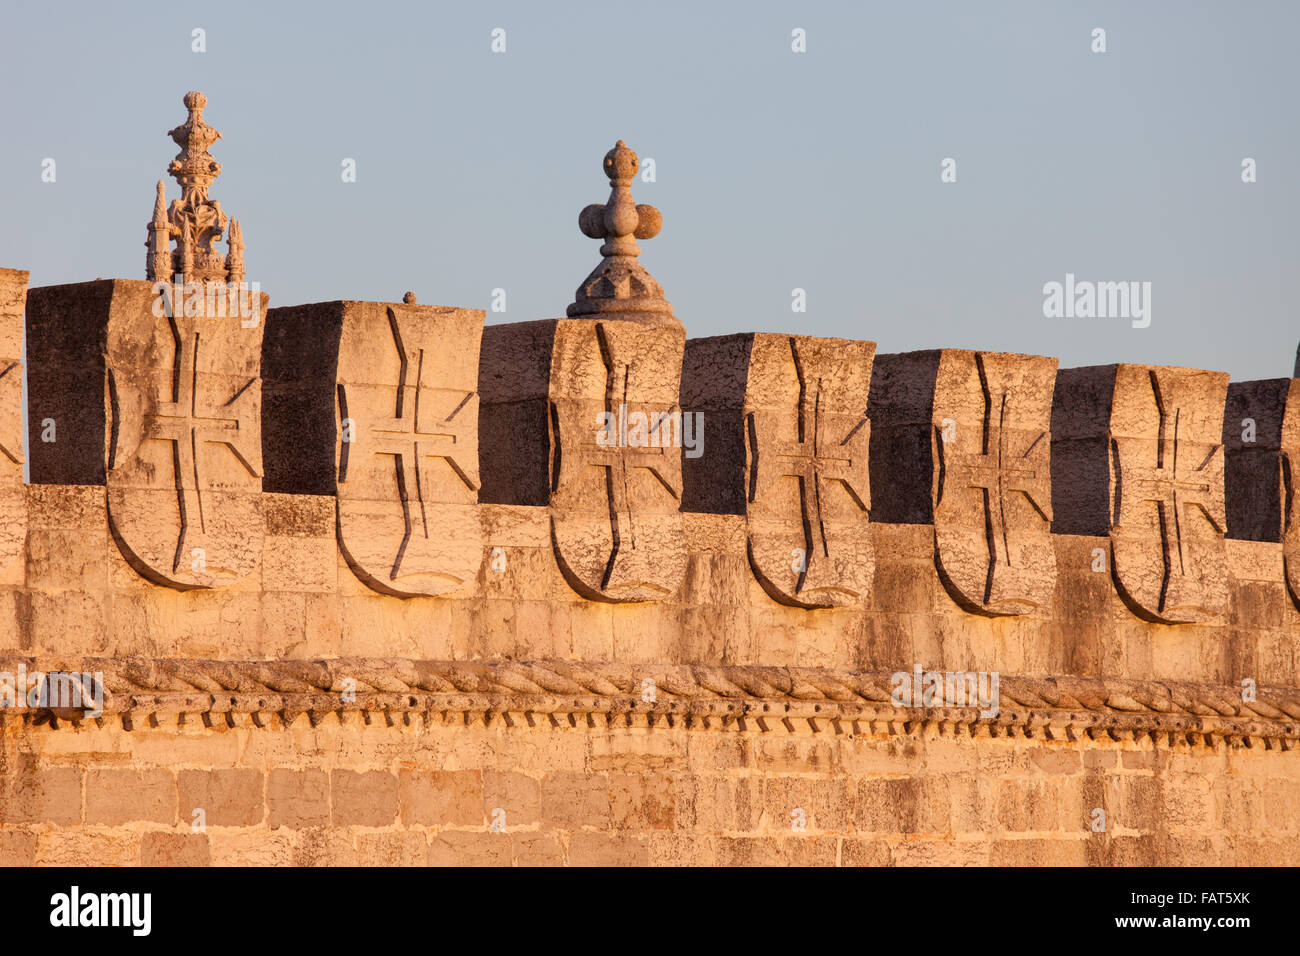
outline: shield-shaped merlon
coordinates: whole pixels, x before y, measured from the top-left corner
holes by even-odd
[[[553,545],[559,567],[571,588],[591,600],[627,602],[663,600],[677,593],[685,576],[686,559],[681,504],[681,458],[679,388],[685,336],[680,329],[647,326],[632,322],[579,319],[556,321],[549,388],[551,509]]]
[[[0,575],[16,563],[22,552],[26,533],[26,510],[24,486],[22,424],[22,381],[23,319],[28,273],[20,270],[0,269]]]
[[[870,342],[758,333],[752,339],[744,404],[748,556],[754,575],[771,599],[792,607],[821,608],[856,605],[869,594],[875,569],[869,525],[870,497],[869,455],[870,427],[866,414],[875,343]]]
[[[1120,594],[1134,611],[1146,619],[1167,623],[1212,623],[1223,619],[1227,600],[1227,574],[1225,544],[1224,451],[1221,439],[1228,380],[1226,373],[1140,365],[1119,365],[1116,369],[1109,429],[1112,568]]]
[[[1280,487],[1283,549],[1285,573],[1292,598],[1300,608],[1300,379],[1292,379],[1288,389],[1281,435],[1280,467],[1281,471]]]
[[[1057,360],[1050,357],[944,349],[940,354],[935,381],[931,435],[933,514],[938,574],[952,598],[968,611],[996,616],[1028,613],[1051,602],[1056,576],[1055,548],[1051,538],[1052,506],[1051,499],[1050,424]]]
[[[344,307],[336,383],[338,540],[341,552],[354,573],[375,591],[402,597],[441,595],[461,589],[475,577],[482,560],[482,537],[477,505],[479,482],[477,377],[484,313],[478,310],[349,301]]]
[[[156,583],[181,589],[208,588],[233,584],[251,573],[260,561],[264,531],[261,495],[260,352],[267,296],[259,292],[257,308],[246,307],[242,319],[238,302],[210,297],[194,310],[161,308],[150,283],[121,280],[115,284],[106,332],[107,419],[105,439],[107,499],[110,529],[124,558],[137,572]]]

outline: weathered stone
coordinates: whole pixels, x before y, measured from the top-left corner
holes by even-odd
[[[747,511],[747,552],[751,569],[768,596],[785,605],[810,608],[859,604],[870,590],[875,565],[868,527],[871,500],[868,461],[870,426],[865,414],[875,343],[770,334],[753,334],[688,341],[683,373],[684,413],[703,417],[703,456],[684,459],[693,506],[726,513],[738,500]]]
[[[932,423],[932,445],[936,462],[933,485],[936,562],[942,582],[956,601],[967,609],[994,615],[1021,614],[1046,606],[1051,600],[1056,578],[1055,549],[1050,537],[1052,515],[1049,425],[1056,360],[1037,356],[943,350],[938,365]]]
[[[1282,543],[1284,572],[1291,597],[1300,607],[1300,504],[1297,500],[1300,481],[1297,476],[1300,465],[1300,377],[1230,383],[1223,432],[1226,459],[1225,472],[1228,530],[1228,538]]]
[[[1225,489],[1228,538],[1258,541],[1280,541],[1283,529],[1283,480],[1282,431],[1294,379],[1282,378],[1229,383],[1222,436],[1225,452]]]
[[[480,400],[478,432],[481,483],[480,503],[543,506],[550,501],[551,450],[549,441],[550,419],[549,389],[557,320],[541,320],[528,322],[487,325],[483,331],[478,386]]]
[[[684,579],[686,560],[680,504],[681,490],[681,449],[671,432],[680,427],[678,389],[685,333],[666,327],[647,327],[632,322],[559,320],[556,328],[549,390],[551,414],[551,503],[552,536],[558,565],[571,587],[588,599],[614,602],[660,600],[675,594]]]
[[[30,289],[27,295],[26,334],[28,384],[28,450],[30,481],[34,484],[61,485],[104,485],[105,479],[106,408],[104,350],[108,314],[114,309],[129,311],[150,310],[150,287],[145,282],[98,280],[91,282]]]
[[[1057,532],[1110,534],[1112,572],[1121,597],[1138,616],[1164,623],[1205,623],[1222,619],[1228,594],[1224,537],[1227,526],[1224,498],[1223,414],[1227,390],[1227,374],[1155,366],[1115,365],[1066,370],[1059,374],[1053,410],[1053,493]]]
[[[1055,360],[1046,357],[943,349],[876,356],[870,396],[873,520],[935,525],[935,565],[949,595],[965,610],[992,616],[1028,613],[1049,603],[1055,580],[1055,548],[1049,536],[1053,511],[1050,478],[1051,437],[1049,424]]]
[[[222,169],[207,150],[222,134],[204,122],[202,112],[208,102],[202,92],[190,91],[183,99],[189,114],[186,122],[168,133],[181,149],[167,169],[182,188],[182,197],[166,208],[164,183],[159,180],[153,216],[148,226],[146,277],[152,281],[183,277],[183,281],[204,282],[214,280],[242,283],[244,278],[243,243],[241,226],[223,211],[220,203],[209,199],[208,190]],[[228,227],[229,251],[223,257],[214,247]],[[170,251],[173,239],[177,250]]]
[[[175,833],[155,831],[144,834],[141,841],[140,864],[147,867],[164,866],[194,867],[211,865],[211,856],[206,833]]]
[[[111,531],[128,563],[140,574],[159,584],[182,589],[231,585],[251,573],[260,561],[263,533],[261,482],[261,421],[259,368],[262,322],[250,327],[238,316],[162,316],[139,301],[152,296],[149,284],[118,280],[126,295],[114,295],[106,332],[108,432],[105,450],[108,511]],[[136,308],[116,308],[119,301],[130,301]],[[266,296],[258,305],[264,312]]]
[[[28,272],[0,268],[0,574],[12,565],[22,552],[26,534],[27,520],[24,486],[24,453],[22,429],[23,351],[23,318]]]
[[[274,442],[276,490],[319,489],[336,493],[338,548],[357,577],[374,590],[399,597],[442,594],[459,589],[474,577],[482,558],[477,496],[479,484],[478,416],[478,353],[484,315],[483,311],[402,304],[333,302],[273,311],[268,317],[266,354],[275,375],[269,388],[275,423],[267,428]],[[334,451],[327,474],[318,448],[303,450],[296,438],[305,436],[317,445],[328,440]],[[303,479],[295,480],[299,456],[306,457]]]
[[[1223,422],[1223,375],[1128,365],[1061,372],[1046,424],[1053,359],[948,350],[873,358],[871,343],[748,334],[690,342],[636,291],[626,244],[658,223],[628,196],[630,151],[617,148],[612,201],[583,215],[584,230],[611,240],[586,299],[594,317],[489,328],[476,379],[473,356],[481,312],[344,301],[277,311],[261,344],[211,313],[157,314],[151,285],[114,281],[32,290],[27,303],[32,485],[23,491],[26,540],[0,581],[0,862],[27,865],[501,864],[1190,864],[1300,861],[1297,650],[1300,550],[1294,474],[1300,454],[1300,411],[1291,379],[1234,386]],[[202,191],[215,173],[197,100],[179,136],[185,201],[154,217],[151,269],[218,280],[234,274],[208,242],[225,220]],[[184,517],[197,513],[237,566],[268,540],[261,572],[222,590],[177,575],[159,541],[189,546]],[[894,703],[897,670],[946,669],[945,699],[970,671],[1001,676],[991,715],[965,699]],[[62,668],[102,676],[102,714],[55,698]],[[0,271],[0,357],[23,355],[5,319],[20,313],[21,284]],[[701,458],[675,420],[679,404],[707,415]],[[44,701],[11,693],[34,675]],[[251,479],[264,444],[267,495]],[[808,559],[802,577],[782,552],[799,547]],[[457,586],[441,600],[399,600]],[[266,405],[255,407],[260,355]],[[963,609],[938,598],[939,577]]]
[[[661,228],[662,216],[654,206],[634,203],[630,186],[639,166],[638,156],[621,140],[604,157],[603,168],[611,184],[611,192],[606,204],[585,206],[579,217],[580,230],[590,238],[605,240],[600,249],[602,261],[577,290],[575,302],[566,309],[568,317],[596,317],[636,322],[682,330],[682,325],[674,316],[661,287],[637,260],[641,250],[635,240],[653,238]]]
[[[1282,537],[1285,575],[1292,598],[1300,608],[1300,378],[1291,380],[1281,434],[1281,453],[1282,477],[1281,485],[1283,524]]]
[[[870,457],[875,464],[871,471],[871,497],[874,521],[895,524],[929,524],[933,522],[933,479],[934,475],[933,418],[935,387],[940,355],[938,350],[877,355],[874,359],[867,415],[871,422]]]
[[[110,530],[127,564],[152,582],[183,590],[231,585],[256,569],[262,547],[260,356],[262,325],[234,314],[210,315],[206,299],[197,315],[171,314],[151,283],[131,280],[109,280],[33,289],[28,298],[31,481],[68,484],[106,484]],[[263,315],[268,297],[259,293],[256,309]]]
[[[249,574],[260,560],[263,525],[261,514],[261,420],[259,363],[266,296],[243,287],[242,238],[233,223],[228,258],[213,249],[229,222],[219,203],[209,200],[208,189],[221,170],[206,149],[221,135],[203,122],[204,95],[193,91],[184,97],[190,118],[170,134],[182,150],[168,168],[182,188],[182,197],[165,210],[163,184],[159,182],[146,273],[153,283],[119,280],[33,290],[28,327],[36,380],[31,431],[46,449],[33,458],[33,480],[106,484],[110,530],[128,564],[152,582],[183,590],[231,585]]]

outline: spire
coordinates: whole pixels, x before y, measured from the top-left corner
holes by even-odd
[[[228,240],[228,253],[226,261],[228,280],[233,283],[244,282],[244,263],[243,254],[244,244],[242,236],[242,229],[238,220],[231,219]]]
[[[230,255],[224,256],[215,248],[230,221],[218,202],[209,200],[209,188],[220,173],[221,167],[210,154],[209,148],[222,134],[205,123],[202,114],[207,102],[202,92],[190,91],[183,99],[188,115],[186,122],[170,131],[169,135],[181,149],[166,170],[180,185],[181,197],[165,209],[165,188],[161,181],[153,219],[148,227],[150,252],[147,273],[149,280],[168,279],[179,272],[185,281],[241,281],[243,276],[242,236],[230,235]],[[174,254],[169,250],[172,239],[178,244]]]
[[[152,219],[148,226],[148,238],[146,242],[149,251],[147,259],[146,276],[152,280],[168,277],[172,274],[170,246],[171,232],[167,216],[164,181],[158,180],[155,206]]]
[[[167,220],[165,190],[165,185],[164,181],[160,179],[157,183],[156,199],[153,217],[151,225],[155,227],[166,226]]]
[[[603,259],[577,290],[574,303],[567,308],[568,317],[602,317],[642,322],[651,325],[683,328],[665,299],[663,289],[637,260],[641,250],[635,239],[652,239],[661,229],[662,216],[654,206],[634,203],[630,185],[640,165],[637,155],[621,139],[604,157],[604,170],[611,183],[610,196],[604,205],[590,205],[581,210],[579,227],[587,237],[605,240],[600,249]]]
[[[182,199],[186,202],[208,202],[208,187],[221,173],[221,164],[213,159],[208,147],[221,138],[221,134],[203,121],[203,110],[208,104],[208,98],[195,89],[185,94],[185,106],[191,116],[168,134],[181,149],[166,169],[181,186]]]

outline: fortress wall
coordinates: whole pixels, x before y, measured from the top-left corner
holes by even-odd
[[[304,715],[287,727],[190,723],[124,730],[117,722],[56,731],[6,720],[0,762],[8,787],[0,807],[0,861],[5,864],[304,865],[796,864],[801,865],[1238,865],[1293,864],[1300,858],[1300,783],[1295,753],[1253,747],[1153,746],[1150,741],[1048,741],[986,736],[849,734],[697,728],[568,724],[462,718],[386,722],[353,714],[312,725]],[[1091,830],[1097,807],[1106,811],[1105,832]]]
[[[117,279],[27,290],[27,272],[0,269],[0,691],[19,674],[77,671],[105,692],[100,713],[58,696],[13,699],[0,708],[0,863],[840,863],[1300,863],[1300,494],[1300,378],[1231,384],[1223,373],[1134,363],[1060,370],[1052,357],[947,349],[878,356],[874,342],[758,332],[691,340],[637,255],[661,216],[630,197],[638,159],[622,142],[604,158],[611,199],[582,211],[582,232],[606,243],[564,318],[484,327],[483,311],[400,302],[335,301],[272,309],[260,291],[234,311],[162,311],[152,283]],[[161,183],[149,232],[148,275],[243,281],[243,234],[232,221],[228,256],[210,248],[227,224],[203,187],[215,176],[201,94],[190,93],[176,162],[186,200],[167,207]],[[926,670],[969,675],[994,698],[971,699],[950,679],[938,696],[920,696]]]
[[[373,593],[353,575],[335,544],[334,499],[307,495],[265,495],[265,544],[260,568],[232,588],[180,591],[155,586],[132,571],[107,532],[103,487],[30,485],[27,489],[29,524],[25,563],[11,565],[0,580],[0,653],[38,659],[47,667],[78,665],[82,658],[132,657],[249,660],[400,657],[416,660],[566,660],[653,665],[701,664],[865,670],[975,670],[1039,677],[1064,675],[1236,684],[1249,676],[1260,684],[1295,687],[1300,611],[1286,592],[1280,543],[1227,540],[1229,612],[1223,624],[1176,628],[1135,618],[1118,595],[1108,572],[1093,570],[1104,536],[1053,535],[1058,574],[1047,614],[990,617],[966,613],[945,592],[934,571],[932,526],[870,524],[877,559],[869,601],[860,607],[810,611],[776,605],[757,583],[746,561],[744,523],[740,516],[685,514],[686,574],[680,595],[672,603],[614,604],[585,601],[566,584],[553,558],[547,509],[527,506],[482,505],[482,558],[476,578],[454,597],[403,599]]]
[[[337,659],[337,672],[316,685],[338,687],[337,674],[357,673],[362,689],[357,709],[302,709],[286,696],[214,710],[220,686],[248,690],[245,676],[215,673],[156,688],[202,690],[186,703],[118,693],[126,710],[100,720],[41,720],[40,711],[2,716],[0,860],[7,864],[137,863],[146,865],[559,864],[1289,864],[1300,860],[1300,774],[1290,736],[1170,733],[1122,723],[1125,713],[1105,705],[1119,687],[1176,688],[1195,681],[1227,689],[1252,676],[1264,687],[1294,688],[1299,613],[1287,592],[1280,543],[1227,540],[1229,601],[1224,624],[1171,626],[1137,619],[1120,598],[1109,573],[1092,570],[1105,536],[1052,535],[1058,576],[1044,613],[997,618],[968,613],[953,602],[934,571],[933,526],[871,523],[876,560],[870,596],[861,607],[810,611],[776,604],[758,584],[746,560],[743,516],[686,514],[684,587],[672,603],[616,604],[582,600],[558,572],[545,507],[483,504],[481,570],[461,594],[407,599],[374,593],[358,580],[338,550],[333,497],[266,494],[262,563],[248,578],[229,588],[180,591],[155,585],[133,572],[107,530],[103,486],[29,485],[25,558],[7,569],[0,590],[6,667],[92,669],[135,660],[137,685],[176,661],[214,659],[234,662]],[[1085,716],[1043,710],[1047,731],[1012,711],[1002,726],[884,707],[855,720],[806,719],[808,702],[778,689],[740,691],[741,718],[686,721],[698,700],[674,685],[671,665],[700,665],[716,687],[769,674],[760,668],[801,668],[843,682],[846,674],[908,670],[918,661],[926,668],[991,671],[1059,681],[1070,675],[1100,680],[1073,689],[1102,697]],[[368,691],[416,661],[620,663],[612,695],[567,712],[522,678],[518,694],[423,695],[414,709]],[[635,707],[646,676],[665,687],[659,706]],[[495,548],[504,549],[504,571],[491,570]],[[1106,812],[1106,830],[1092,831],[1097,808]],[[1097,717],[1122,720],[1112,728],[1087,725]]]

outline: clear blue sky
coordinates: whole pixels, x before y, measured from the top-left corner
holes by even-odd
[[[0,45],[0,266],[31,270],[33,285],[144,275],[146,228],[157,182],[176,149],[164,132],[183,121],[182,94],[196,88],[208,94],[207,121],[225,134],[212,151],[225,168],[211,194],[244,223],[247,269],[278,306],[338,298],[396,300],[409,288],[425,303],[488,307],[494,287],[507,290],[505,322],[561,316],[598,252],[576,227],[579,209],[608,195],[600,159],[618,137],[656,162],[657,182],[636,184],[637,199],[660,207],[665,227],[642,254],[692,336],[758,329],[874,339],[882,352],[946,346],[1056,354],[1064,367],[1126,360],[1227,370],[1237,379],[1291,375],[1300,328],[1295,289],[1300,191],[1300,3],[619,3],[196,3],[136,4],[7,2]],[[1043,318],[1043,285],[1070,272],[1082,279],[1151,281],[1152,325],[1139,330],[1122,320]],[[1242,158],[1257,160],[1258,183],[1241,183]],[[939,182],[944,157],[957,159],[957,183]],[[357,183],[340,182],[342,158],[356,158]],[[807,313],[790,312],[792,288],[807,290]],[[191,53],[192,28],[206,29],[207,53]],[[507,53],[492,54],[490,32],[505,28]],[[807,30],[807,53],[791,52],[793,28]],[[1107,53],[1091,52],[1093,28],[1106,29]],[[57,182],[41,183],[43,158],[56,159]]]

